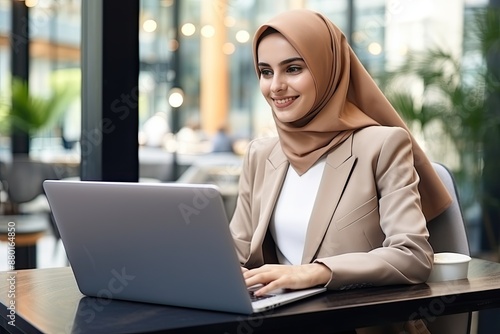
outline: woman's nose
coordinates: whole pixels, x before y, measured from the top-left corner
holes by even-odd
[[[271,91],[276,93],[282,91],[286,89],[286,84],[283,79],[280,75],[275,75],[273,78],[271,85]]]

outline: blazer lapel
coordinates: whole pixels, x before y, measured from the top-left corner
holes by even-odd
[[[265,174],[263,182],[262,191],[261,211],[259,217],[259,221],[258,226],[255,232],[255,239],[256,243],[252,245],[252,248],[258,249],[261,245],[267,232],[271,217],[289,165],[289,163],[281,148],[280,144],[278,142],[266,161]]]
[[[356,159],[352,154],[352,139],[353,134],[327,156],[325,167],[320,185],[310,219],[308,227],[302,260],[302,263],[310,263],[313,259],[321,243],[342,195],[344,188],[347,183]]]

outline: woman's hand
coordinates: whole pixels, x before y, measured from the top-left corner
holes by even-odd
[[[263,295],[273,290],[282,288],[297,289],[302,289],[326,284],[330,280],[331,272],[328,267],[320,263],[313,263],[301,265],[264,265],[258,268],[244,271],[243,274],[248,287],[258,284],[262,284],[265,286],[254,292],[256,296]]]

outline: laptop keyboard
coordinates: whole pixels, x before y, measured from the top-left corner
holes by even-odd
[[[265,299],[272,297],[276,296],[272,294],[267,294],[260,296],[255,296],[254,291],[250,290],[248,291],[252,302]]]

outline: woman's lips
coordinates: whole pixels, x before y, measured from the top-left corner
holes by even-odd
[[[288,97],[284,98],[273,98],[274,105],[278,108],[285,108],[291,105],[297,98],[298,97]]]

